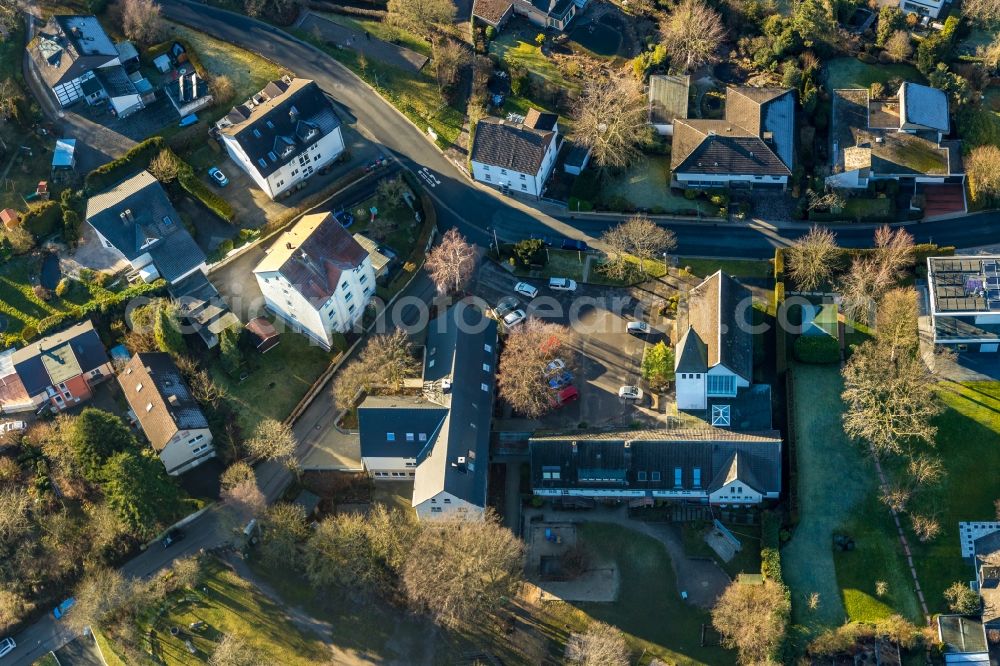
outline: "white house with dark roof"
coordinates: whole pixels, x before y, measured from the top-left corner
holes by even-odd
[[[959,352],[980,352],[995,353],[1000,351],[1000,255],[981,256],[928,257],[927,262],[928,272],[927,276],[934,344],[945,346]]]
[[[627,500],[635,505],[650,504],[657,500],[685,501],[723,506],[757,505],[766,500],[777,499],[781,491],[781,438],[777,431],[739,433],[728,430],[707,429],[572,433],[532,437],[529,441],[532,491],[535,496],[556,499],[569,497]]]
[[[73,15],[57,15],[51,17],[27,46],[31,61],[41,78],[51,90],[59,105],[65,107],[83,98],[90,106],[107,100],[117,116],[124,117],[144,108],[140,94],[122,66],[121,52],[108,36],[95,16]]]
[[[254,270],[254,274],[265,299],[266,306],[295,330],[308,336],[326,349],[331,349],[333,332],[347,332],[362,316],[376,288],[376,278],[369,254],[330,212],[304,215],[295,225],[281,234]]]
[[[313,80],[285,78],[271,82],[249,100],[235,107],[216,124],[219,136],[229,155],[272,199],[312,176],[315,172],[338,158],[345,149],[339,118],[331,102]]]
[[[206,418],[169,354],[154,352],[135,354],[117,378],[134,418],[165,466],[168,475],[179,475],[215,457],[213,438]]]
[[[179,213],[175,210],[159,182],[148,171],[144,171],[91,198],[87,202],[86,221],[96,232],[99,240],[105,248],[124,258],[147,283],[161,277],[171,284],[206,268],[206,256],[183,225]]]
[[[562,31],[566,29],[574,17],[586,7],[588,0],[475,0],[473,4],[473,17],[498,29],[514,14],[522,16],[538,27]]]
[[[545,184],[555,164],[559,146],[558,116],[532,109],[521,123],[491,117],[481,119],[477,124],[471,155],[472,174],[475,180],[497,187],[506,192],[518,192],[538,197],[543,194]]]
[[[795,98],[793,89],[780,88],[728,87],[726,93],[725,118],[720,120],[674,117],[672,131],[671,169],[675,186],[687,188],[713,188],[741,184],[757,187],[785,187],[792,172],[795,148]]]
[[[749,388],[753,378],[753,337],[751,332],[752,294],[746,287],[720,270],[689,291],[687,298],[687,308],[683,309],[677,323],[678,341],[676,345],[675,364],[676,397],[678,410],[707,410],[712,397],[735,399],[740,389]]]
[[[498,349],[497,323],[472,305],[460,301],[428,324],[423,367],[423,391],[421,396],[368,396],[358,409],[361,453],[365,470],[377,480],[413,480],[412,505],[421,520],[441,518],[481,518],[486,505],[489,451]]]

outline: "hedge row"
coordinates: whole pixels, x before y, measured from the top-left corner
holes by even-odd
[[[780,521],[777,515],[770,511],[762,511],[761,516],[761,573],[764,578],[778,583],[783,584],[782,572],[779,549],[780,545]]]
[[[837,339],[828,335],[799,335],[794,344],[794,352],[796,359],[803,363],[816,364],[830,364],[840,362],[840,345]]]
[[[88,174],[85,179],[85,189],[92,194],[106,189],[147,168],[150,162],[163,148],[165,143],[162,137],[156,136],[139,143],[122,156],[95,169]]]
[[[197,199],[219,217],[231,223],[235,216],[235,212],[231,204],[210,188],[196,175],[189,165],[185,163],[178,177],[178,182],[184,190]]]
[[[30,207],[28,211],[22,214],[21,218],[23,226],[37,238],[41,239],[54,233],[61,227],[62,213],[59,203],[53,200],[48,200]]]

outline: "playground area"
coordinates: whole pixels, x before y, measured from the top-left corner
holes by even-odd
[[[537,587],[539,601],[612,602],[617,599],[619,586],[619,573],[617,564],[599,559],[577,539],[577,525],[564,522],[540,522],[530,524],[526,536],[528,552],[527,565],[527,579]]]

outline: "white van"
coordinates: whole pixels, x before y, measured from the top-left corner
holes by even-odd
[[[0,640],[0,657],[6,656],[16,648],[16,643],[12,638],[8,637]]]

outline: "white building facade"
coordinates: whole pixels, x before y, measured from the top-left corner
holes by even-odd
[[[501,120],[497,118],[483,118],[477,125],[470,160],[473,178],[478,181],[498,188],[505,192],[518,193],[539,197],[543,196],[545,185],[555,165],[560,143],[557,115],[532,110],[521,122]]]

